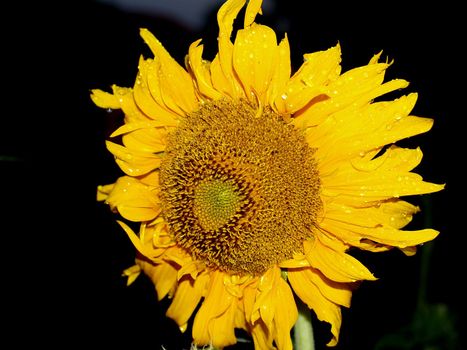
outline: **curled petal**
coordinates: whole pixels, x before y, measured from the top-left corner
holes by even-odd
[[[222,98],[222,93],[216,90],[213,85],[211,78],[210,67],[210,63],[202,59],[203,45],[200,45],[201,40],[198,40],[190,45],[187,63],[191,73],[194,77],[199,91],[202,95],[214,100]]]
[[[335,346],[338,341],[342,318],[340,307],[325,297],[323,295],[316,285],[307,277],[303,270],[291,270],[288,274],[289,281],[294,291],[303,302],[307,304],[310,309],[314,310],[319,320],[330,323],[331,327],[332,338],[327,345],[330,346]]]
[[[141,29],[140,34],[155,56],[160,62],[158,74],[159,74],[162,96],[167,106],[180,115],[191,112],[196,109],[198,104],[192,81],[189,75],[170,55],[159,41],[146,29]]]
[[[248,3],[245,13],[244,22],[244,26],[245,28],[251,25],[255,19],[256,15],[258,14],[262,14],[261,10],[262,0],[250,0]]]
[[[191,316],[200,302],[204,292],[205,286],[208,280],[208,274],[203,274],[194,279],[193,279],[188,276],[184,276],[179,282],[171,304],[166,313],[166,315],[176,322],[182,330],[185,330],[188,321]]]
[[[194,320],[193,329],[193,337],[195,345],[204,345],[211,344],[215,347],[222,348],[236,343],[236,338],[234,333],[235,319],[235,315],[237,299],[229,293],[227,291],[224,286],[224,273],[217,271],[213,271],[210,276],[210,280],[207,286],[207,292],[204,300]]]

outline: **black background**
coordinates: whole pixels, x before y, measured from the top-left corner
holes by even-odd
[[[133,86],[140,54],[151,57],[139,34],[139,27],[146,27],[154,33],[178,62],[182,62],[190,43],[204,37],[206,59],[211,59],[216,51],[217,26],[214,13],[207,17],[205,27],[195,33],[170,18],[130,14],[89,0],[75,3],[9,5],[5,8],[2,24],[2,66],[3,80],[0,155],[13,156],[0,162],[2,189],[2,315],[8,326],[2,331],[18,345],[44,344],[54,349],[76,346],[109,348],[126,344],[134,350],[142,346],[158,349],[189,349],[190,334],[180,335],[172,321],[163,317],[169,301],[157,302],[153,286],[146,278],[139,278],[131,287],[126,287],[120,271],[133,264],[134,250],[106,206],[95,202],[95,189],[98,184],[111,183],[121,174],[103,142],[121,121],[119,113],[107,113],[92,104],[89,95],[92,88],[109,89],[111,84]],[[275,10],[256,19],[275,29],[280,39],[286,31],[290,42],[294,69],[298,69],[304,53],[327,49],[339,42],[342,46],[344,70],[366,64],[372,55],[380,51],[395,62],[388,70],[388,78],[405,78],[412,83],[403,93],[418,91],[419,99],[413,114],[435,118],[433,130],[410,141],[409,145],[420,145],[425,157],[417,170],[428,181],[447,184],[444,191],[412,200],[427,212],[432,227],[441,231],[432,248],[427,293],[428,302],[445,304],[454,318],[459,339],[457,349],[462,349],[462,330],[466,330],[463,280],[465,275],[464,188],[461,184],[465,159],[464,39],[460,33],[464,25],[459,6],[447,2],[414,6],[396,2],[368,5],[325,3],[312,3],[308,9],[303,2],[276,0]],[[351,308],[343,311],[341,340],[336,349],[373,349],[381,337],[410,323],[416,306],[422,253],[410,258],[395,251],[382,254],[355,253],[380,279],[375,282],[365,282],[354,294]],[[315,320],[317,349],[323,349],[329,337],[327,325]],[[410,228],[423,228],[427,215],[417,215]],[[251,348],[250,344],[238,344],[236,348]]]

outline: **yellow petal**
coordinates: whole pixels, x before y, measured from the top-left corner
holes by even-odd
[[[126,134],[137,130],[144,129],[149,129],[156,128],[164,126],[167,126],[167,124],[162,124],[161,122],[157,121],[147,121],[146,120],[142,121],[132,122],[126,123],[113,132],[110,136],[110,137],[114,137]],[[176,124],[172,126],[176,126],[178,124]]]
[[[158,264],[154,266],[148,262],[141,265],[144,271],[151,279],[155,287],[159,301],[169,294],[170,298],[172,293],[177,284],[177,271],[172,265],[168,263],[164,263]]]
[[[189,46],[188,60],[187,62],[196,83],[198,89],[201,94],[211,99],[216,100],[221,98],[222,94],[214,88],[211,79],[210,66],[209,62],[202,59],[203,45],[200,45],[201,40],[197,40]]]
[[[159,173],[158,171],[154,171],[147,174],[143,175],[137,178],[143,183],[143,184],[154,187],[159,187]]]
[[[128,236],[135,247],[141,254],[147,257],[151,257],[152,255],[152,251],[142,243],[140,239],[128,225],[121,221],[117,221],[117,222],[123,229]]]
[[[327,169],[326,172],[332,171],[332,166],[344,159],[350,159],[358,156],[362,157],[366,153],[403,139],[429,130],[431,124],[425,119],[408,116],[416,102],[417,94],[411,94],[390,102],[380,102],[358,107],[353,105],[329,116],[320,125],[306,130],[306,139],[312,147],[318,147],[315,157],[320,160],[320,167]],[[409,125],[415,121],[417,125],[417,130]],[[398,131],[402,131],[404,135],[398,135]],[[339,146],[345,143],[345,147]],[[398,128],[402,124],[402,129]],[[329,102],[325,101],[320,104]]]
[[[278,349],[291,350],[293,349],[290,332],[296,322],[298,317],[298,313],[295,301],[291,290],[288,284],[283,279],[279,277],[276,282],[276,285],[274,289],[274,308],[275,306],[274,325],[275,329],[274,333],[274,339]]]
[[[91,98],[94,103],[99,107],[104,108],[116,109],[120,109],[120,104],[117,97],[114,95],[103,91],[98,89],[93,89],[91,94]]]
[[[99,185],[97,189],[97,201],[102,201],[106,200],[114,187],[115,184],[110,184],[106,185]]]
[[[272,336],[279,349],[292,349],[292,345],[290,337],[290,331],[297,319],[298,314],[293,295],[287,283],[282,279],[279,267],[273,267],[261,276],[258,286],[258,292],[251,316],[253,321],[257,318],[253,315],[259,310],[261,319],[264,323],[264,326]]]
[[[217,14],[217,18],[219,29],[219,33],[224,36],[230,38],[233,28],[233,22],[236,17],[245,4],[246,0],[227,0],[220,8]],[[253,7],[249,8],[253,10]]]
[[[276,108],[283,113],[294,113],[305,106],[315,97],[325,92],[325,86],[337,78],[340,72],[340,57],[341,53],[339,44],[328,50],[305,55],[304,57],[305,61],[297,72],[291,77],[282,93],[276,97],[275,104]],[[302,128],[303,119],[308,119],[308,116],[300,117],[294,121],[297,127]]]
[[[254,348],[262,350],[274,350],[278,349],[273,345],[273,338],[271,332],[267,328],[263,322],[260,320],[254,324],[254,325],[250,330],[254,343]]]
[[[232,83],[232,77],[228,78],[221,67],[219,55],[216,56],[210,65],[210,71],[212,83],[214,89],[220,92],[224,95],[233,98],[237,98],[238,92],[240,88],[239,84]],[[233,51],[233,46],[229,49]],[[229,74],[233,74],[231,69]],[[238,88],[234,87],[238,84]]]
[[[127,286],[131,285],[141,273],[141,269],[139,265],[134,265],[124,270],[122,275],[125,276],[127,276]]]
[[[134,99],[133,90],[129,88],[125,88],[114,85],[112,87],[114,95],[118,100],[120,104],[120,107],[123,111],[125,115],[125,122],[146,121],[151,119],[143,113],[136,104]]]
[[[128,149],[137,151],[141,152],[152,153],[160,153],[165,152],[166,144],[167,128],[150,128],[148,129],[139,129],[129,133],[123,135],[122,140],[123,145]]]
[[[342,251],[338,251],[331,248],[321,242],[320,239],[315,239],[313,243],[306,241],[304,244],[307,258],[312,266],[319,270],[328,278],[337,282],[354,282],[360,280],[374,280],[376,279],[367,268],[356,259]]]
[[[277,112],[280,113],[276,106],[274,102],[278,96],[282,98],[282,93],[286,86],[286,84],[290,78],[291,72],[290,48],[287,36],[285,36],[283,40],[279,43],[278,48],[278,54],[276,66],[273,72],[272,79],[268,89],[267,96],[267,101],[272,108]]]
[[[339,283],[331,280],[324,276],[324,274],[318,270],[312,267],[305,267],[307,268],[294,269],[288,270],[288,275],[290,272],[294,273],[301,272],[296,276],[301,279],[306,279],[306,284],[313,283],[319,290],[321,294],[335,304],[347,307],[350,307],[352,293],[351,289],[353,285],[346,283]]]
[[[171,304],[166,313],[167,317],[172,319],[181,327],[185,326],[195,310],[203,295],[204,285],[206,284],[208,276],[206,274],[199,276],[195,281],[188,276],[185,276],[180,280]]]
[[[366,219],[367,215],[371,215],[371,210],[367,210],[362,208],[362,209],[349,210],[348,214],[338,214],[330,213],[328,217],[320,223],[320,227],[330,233],[342,240],[354,246],[358,246],[364,249],[359,243],[363,240],[368,240],[385,245],[402,248],[414,246],[432,240],[437,236],[439,232],[431,229],[427,229],[412,231],[406,231],[398,229],[382,223],[369,223]]]
[[[385,63],[372,63],[371,65],[355,68],[341,75],[326,86],[322,93],[329,97],[318,103],[312,104],[300,112],[300,120],[297,120],[298,126],[302,128],[320,124],[328,117],[334,113],[350,108],[356,109],[369,103],[375,98],[392,91],[406,87],[408,84],[406,81],[398,79],[382,84],[385,71],[389,65]]]
[[[215,347],[222,348],[236,343],[236,338],[234,332],[235,310],[237,300],[231,294],[227,292],[224,286],[224,273],[217,271],[213,271],[210,275],[211,278],[207,287],[207,293],[203,302],[195,317],[193,327],[193,334],[194,344],[199,345],[204,345],[211,344]]]
[[[357,170],[365,172],[388,170],[389,171],[393,171],[403,173],[410,171],[416,167],[421,162],[423,155],[420,148],[410,149],[401,148],[392,144],[381,156],[375,157],[373,155],[355,158],[351,162],[351,166]]]
[[[106,143],[108,150],[116,157],[116,162],[123,171],[128,175],[133,176],[137,176],[146,174],[151,171],[159,167],[161,162],[161,156],[157,154],[132,150],[117,144],[107,141]]]
[[[301,300],[308,305],[310,309],[314,310],[319,320],[327,322],[331,325],[332,339],[327,345],[330,346],[335,346],[338,341],[342,318],[340,307],[325,297],[323,295],[315,284],[304,274],[303,270],[290,270],[288,273],[288,279],[294,291]]]
[[[140,59],[139,67],[139,71],[133,88],[134,98],[137,105],[142,111],[146,115],[151,119],[158,122],[159,125],[175,126],[178,122],[178,115],[171,110],[164,102],[162,99],[155,99],[151,92],[149,85],[149,76],[154,79],[154,74],[158,74],[154,70],[154,62],[151,60],[146,60]]]
[[[359,226],[366,227],[373,227],[388,226],[399,229],[405,226],[411,221],[414,214],[419,212],[419,208],[407,202],[400,200],[396,200],[375,204],[374,206],[358,208],[347,205],[338,200],[326,202],[326,214],[324,220],[329,220],[352,223]]]
[[[363,202],[379,201],[411,195],[430,193],[438,191],[444,188],[444,186],[423,181],[422,177],[417,174],[409,172],[398,172],[383,169],[371,172],[343,172],[322,178],[322,186],[326,190],[322,192],[329,197],[335,194],[359,197]]]
[[[233,49],[233,45],[230,38],[233,30],[233,22],[244,5],[247,0],[228,0],[222,5],[217,14],[217,19],[219,27],[218,43],[219,51],[212,63],[211,68],[211,72],[214,85],[218,91],[226,91],[228,95],[234,98],[239,98],[244,96],[243,90],[234,73],[232,63]]]
[[[192,81],[189,75],[170,55],[159,41],[146,29],[140,29],[140,35],[154,54],[156,59],[160,61],[160,65],[158,73],[160,80],[160,87],[165,104],[171,109],[181,115],[185,113],[189,113],[197,109],[198,104]]]
[[[266,92],[272,80],[273,75],[277,65],[278,57],[278,50],[276,36],[273,30],[269,27],[253,23],[251,26],[237,32],[233,52],[233,66],[244,87],[246,96],[258,98],[264,106],[266,100]]]
[[[248,3],[245,14],[244,21],[244,26],[245,28],[251,25],[254,21],[257,14],[262,14],[261,10],[262,0],[250,0]]]

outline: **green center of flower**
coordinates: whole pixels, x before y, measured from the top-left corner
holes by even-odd
[[[303,240],[312,239],[318,213],[322,206],[320,196],[320,180],[314,157],[314,150],[308,145],[302,132],[267,107],[263,110],[246,101],[220,100],[203,104],[199,110],[188,115],[168,137],[165,155],[160,167],[160,195],[163,214],[175,242],[194,258],[203,262],[208,266],[232,273],[258,275],[285,260],[293,258],[295,253],[303,253]]]
[[[219,180],[214,180],[212,181],[207,181],[200,184],[194,189],[194,206],[193,208],[195,216],[197,217],[202,228],[207,231],[216,230],[228,223],[228,222],[237,211],[242,197],[237,193],[236,188],[232,183],[226,182]]]

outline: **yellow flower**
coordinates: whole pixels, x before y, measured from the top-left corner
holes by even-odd
[[[141,223],[138,234],[122,221],[118,221],[137,249],[136,265],[124,271],[130,284],[142,270],[154,283],[159,300],[168,296],[172,301],[166,313],[185,331],[193,315],[192,335],[195,346],[211,345],[220,348],[236,343],[235,328],[241,328],[250,333],[257,349],[292,349],[290,332],[298,317],[294,294],[313,310],[319,319],[332,325],[330,346],[337,345],[341,323],[341,306],[349,307],[352,291],[359,280],[376,280],[371,272],[347,252],[352,247],[374,252],[381,252],[396,247],[408,255],[414,254],[416,246],[437,236],[438,232],[431,229],[412,231],[401,230],[419,209],[399,197],[440,191],[444,186],[426,182],[412,171],[423,158],[420,149],[406,149],[395,145],[396,141],[429,131],[433,120],[409,115],[417,99],[415,92],[391,101],[381,100],[382,95],[406,87],[408,82],[398,79],[384,82],[385,71],[391,65],[375,55],[368,64],[342,73],[340,46],[304,55],[303,65],[292,76],[289,44],[286,36],[278,43],[273,29],[254,22],[261,9],[262,0],[250,0],[246,6],[243,29],[238,30],[232,43],[233,22],[247,0],[227,0],[218,12],[218,53],[211,62],[202,58],[203,46],[200,39],[190,46],[183,69],[148,30],[142,28],[141,36],[154,54],[154,58],[141,58],[134,88],[112,87],[112,93],[93,89],[91,98],[98,107],[124,110],[125,123],[110,136],[121,138],[121,143],[107,142],[108,148],[125,174],[113,184],[99,187],[99,199],[105,201],[126,220]]]

